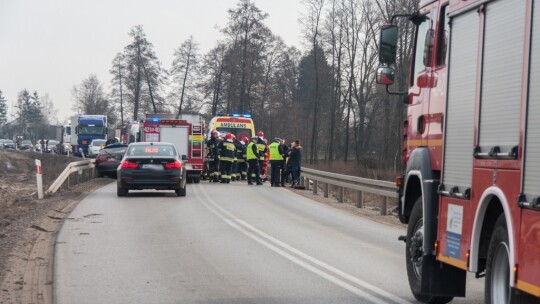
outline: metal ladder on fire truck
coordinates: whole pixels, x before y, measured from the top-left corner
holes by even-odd
[[[192,126],[192,139],[191,137],[192,143],[190,159],[202,159],[203,157],[203,148],[204,140],[202,122],[201,124]]]

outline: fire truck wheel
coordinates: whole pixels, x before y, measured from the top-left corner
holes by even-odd
[[[423,237],[424,233],[423,226],[423,214],[422,197],[419,197],[416,201],[411,213],[407,230],[406,247],[406,265],[409,284],[412,293],[417,300],[424,303],[440,304],[449,303],[454,297],[432,296],[421,293],[422,272],[423,250]]]
[[[511,303],[510,300],[511,292],[509,283],[510,279],[510,267],[509,240],[504,213],[499,216],[496,222],[493,234],[490,241],[486,265],[485,303]]]
[[[193,182],[197,184],[200,183],[201,179],[200,177],[195,177],[193,180]]]

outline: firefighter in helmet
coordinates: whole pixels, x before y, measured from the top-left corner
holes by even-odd
[[[220,143],[219,134],[218,130],[212,130],[211,134],[211,138],[207,141],[208,152],[207,156],[208,162],[208,167],[209,177],[210,181],[217,182],[219,181],[220,174],[219,169],[219,154],[218,147]]]
[[[237,143],[238,141],[235,135],[231,133],[232,141],[232,142],[235,147],[234,156],[231,171],[231,181],[239,180],[239,175],[237,175],[238,165],[238,148]]]
[[[219,157],[221,176],[221,183],[230,183],[231,180],[232,168],[233,163],[236,151],[236,148],[233,143],[233,134],[227,133],[223,141],[221,141],[218,147],[219,153]]]

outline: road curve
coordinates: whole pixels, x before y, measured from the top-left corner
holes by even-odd
[[[396,240],[404,231],[341,211],[313,201],[282,188],[263,186],[248,186],[243,183],[223,184],[189,184],[187,197],[178,198],[172,192],[140,191],[130,192],[128,197],[117,198],[115,182],[89,195],[80,203],[63,225],[56,242],[54,274],[54,302],[59,304],[78,303],[382,303],[415,303],[408,287],[403,259],[404,244]],[[453,303],[482,303],[482,285],[477,281],[469,286],[468,299],[457,299]]]

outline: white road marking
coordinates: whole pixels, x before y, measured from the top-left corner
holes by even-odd
[[[325,263],[283,242],[263,232],[244,221],[238,218],[220,206],[209,196],[201,185],[197,185],[199,189],[212,206],[201,200],[204,206],[229,225],[262,245],[300,266],[341,287],[353,293],[374,303],[384,304],[389,302],[380,299],[348,283],[356,284],[370,291],[388,299],[396,303],[405,304],[411,304],[411,303],[360,279]],[[326,270],[332,274],[327,273],[305,262],[307,261]],[[341,279],[349,281],[347,282]]]

